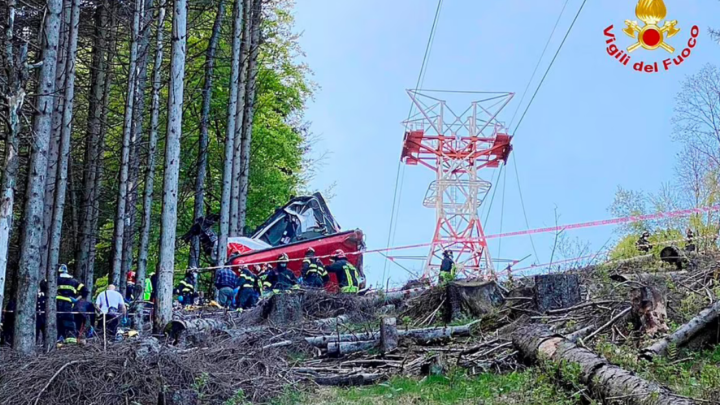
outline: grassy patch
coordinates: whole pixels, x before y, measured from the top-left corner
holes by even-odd
[[[343,389],[324,389],[295,403],[311,403],[315,405],[332,404],[386,405],[393,404],[526,404],[530,405],[557,404],[561,405],[579,403],[572,395],[553,384],[550,377],[534,370],[500,375],[490,373],[472,377],[460,372],[453,373],[448,376],[435,376],[419,380],[402,377],[396,377],[382,384],[366,387]]]
[[[706,400],[717,400],[720,396],[720,346],[716,346],[714,350],[699,352],[680,350],[672,357],[658,357],[651,362],[643,360],[638,360],[636,351],[630,346],[618,346],[607,343],[597,345],[597,350],[610,361],[626,369],[635,371],[643,378],[657,382],[666,386],[678,394],[694,398]]]

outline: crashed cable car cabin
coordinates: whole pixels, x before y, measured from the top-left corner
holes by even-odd
[[[234,261],[235,265],[246,264],[254,272],[253,264],[270,263],[274,264],[280,254],[285,253],[290,257],[288,268],[299,277],[301,273],[302,261],[308,248],[312,247],[324,265],[331,264],[328,256],[340,248],[347,254],[348,261],[358,269],[362,280],[358,280],[361,288],[365,288],[365,277],[363,269],[363,258],[361,253],[364,249],[364,235],[360,229],[343,231],[332,215],[324,199],[319,192],[312,195],[294,198],[282,207],[277,209],[274,214],[261,225],[257,229],[250,237],[232,237],[228,239],[228,257],[234,252],[239,252],[240,256]],[[334,274],[330,274],[330,282],[325,286],[328,291],[337,291],[338,287],[337,279]],[[237,273],[240,268],[233,268]]]

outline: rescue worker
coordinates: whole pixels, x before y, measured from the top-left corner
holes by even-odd
[[[688,228],[686,232],[686,246],[685,248],[687,252],[695,252],[697,248],[696,247],[694,239],[695,237],[693,232],[691,228]]]
[[[145,278],[144,299],[144,301],[150,301],[152,300],[154,291],[153,286],[152,279],[155,275],[154,271],[150,276]]]
[[[279,255],[277,261],[277,265],[272,271],[267,274],[266,282],[270,284],[272,291],[285,291],[298,288],[298,282],[294,273],[287,268],[287,265],[289,261],[289,257],[285,252]]]
[[[185,275],[185,277],[176,287],[174,293],[178,295],[178,300],[182,305],[183,307],[193,304],[196,296],[194,284],[194,274],[193,270],[188,270]]]
[[[57,307],[57,318],[58,340],[64,340],[65,343],[77,343],[77,334],[73,312],[75,303],[86,290],[85,286],[70,275],[65,264],[60,264],[58,268],[57,295],[56,299]]]
[[[261,294],[266,291],[269,291],[271,288],[271,283],[267,280],[268,274],[272,271],[272,267],[266,266],[261,265],[263,264],[259,264],[254,266],[255,273],[256,273],[258,278],[258,282],[260,286]]]
[[[79,339],[89,338],[94,336],[94,329],[96,314],[96,309],[93,303],[88,300],[89,292],[87,289],[83,289],[80,300],[75,303],[75,310],[74,319]]]
[[[350,263],[348,261],[344,251],[338,249],[333,254],[331,260],[334,262],[325,268],[327,272],[336,274],[338,282],[340,287],[340,291],[344,293],[357,293],[359,290],[359,286],[358,282],[359,274],[356,268]]]
[[[455,280],[456,276],[456,266],[453,257],[453,252],[449,250],[445,250],[443,253],[443,258],[441,263],[440,272],[440,278],[439,280],[440,284],[446,284],[451,282]]]
[[[231,306],[234,294],[234,288],[238,281],[235,273],[229,267],[225,267],[216,271],[215,280],[215,286],[218,291],[218,297],[220,306],[227,308]],[[226,263],[228,266],[230,263]]]
[[[643,233],[636,243],[636,247],[640,252],[647,253],[652,249],[652,245],[650,243],[648,239],[650,235],[649,231],[644,231]]]
[[[315,250],[311,247],[307,249],[303,263],[301,272],[303,280],[303,285],[313,288],[323,288],[325,283],[328,281],[329,277],[321,261],[315,257]]]
[[[125,296],[126,301],[130,301],[134,300],[134,291],[136,280],[136,273],[133,271],[129,271],[127,275],[127,283],[126,287]]]
[[[252,273],[246,266],[242,266],[238,280],[238,288],[235,302],[237,307],[244,309],[248,309],[253,307],[257,304],[262,287],[259,277]]]

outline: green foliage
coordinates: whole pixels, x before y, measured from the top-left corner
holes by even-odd
[[[314,85],[309,79],[311,72],[303,62],[292,14],[293,2],[280,2],[267,5],[262,30],[263,41],[259,53],[257,88],[252,135],[247,222],[249,229],[257,226],[278,207],[303,190],[313,172],[307,168],[307,155],[310,150],[309,132],[303,116],[306,101],[312,96]],[[206,67],[205,53],[210,37],[216,10],[214,6],[190,8],[188,19],[193,24],[188,27],[185,90],[178,207],[177,234],[182,235],[194,222],[194,205],[202,99]],[[121,147],[126,93],[127,71],[119,67],[114,72],[109,108],[103,188],[101,199],[96,268],[96,277],[104,277],[111,267],[111,254],[118,185],[119,153]],[[232,45],[232,6],[227,6],[216,57],[209,123],[208,169],[205,190],[206,213],[218,213],[220,209],[230,72],[230,57]],[[163,86],[160,99],[161,110],[150,240],[148,259],[148,272],[153,272],[157,265],[162,207],[163,168],[167,86]],[[176,269],[185,269],[190,247],[179,240],[176,246]],[[118,41],[116,61],[120,67],[126,65],[129,55],[128,41]],[[150,102],[150,81],[147,82],[143,137],[149,132]],[[171,21],[167,18],[165,59],[163,63],[163,74],[165,81],[170,58],[169,45]],[[142,208],[143,169],[139,181],[140,196],[136,207],[139,215]],[[75,161],[83,161],[82,148],[77,148]],[[141,166],[146,160],[144,145],[140,150]],[[76,111],[86,114],[87,106],[77,105]],[[63,260],[71,260],[75,252],[67,251]],[[79,122],[75,125],[76,131],[84,131],[85,126]],[[211,285],[213,281],[201,279],[201,283]],[[176,279],[182,278],[182,271],[177,271]],[[153,68],[151,62],[148,67],[150,76]],[[135,224],[139,230],[140,217]]]
[[[463,403],[486,404],[531,404],[535,405],[552,404],[573,404],[580,403],[572,395],[553,384],[551,377],[544,373],[539,373],[535,370],[505,374],[497,374],[487,373],[476,376],[470,376],[457,369],[446,376],[430,376],[418,381],[412,378],[396,377],[382,384],[368,387],[344,389],[334,389],[321,392],[314,396],[307,397],[296,403],[333,404],[362,404],[373,405],[396,404],[459,404]]]
[[[682,243],[669,243],[669,241],[680,241],[684,240],[684,233],[679,229],[655,229],[651,234],[649,241],[653,246],[650,252],[654,257],[659,257],[660,250],[669,245],[682,245]],[[610,260],[618,260],[632,258],[644,254],[637,249],[636,244],[643,231],[629,234],[622,238],[611,251],[609,255]]]

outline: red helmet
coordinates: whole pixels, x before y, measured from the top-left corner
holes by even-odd
[[[342,249],[338,249],[333,253],[333,257],[337,259],[343,259],[347,257]]]
[[[127,274],[127,281],[130,282],[134,283],[136,278],[136,273],[132,271],[129,271]]]

